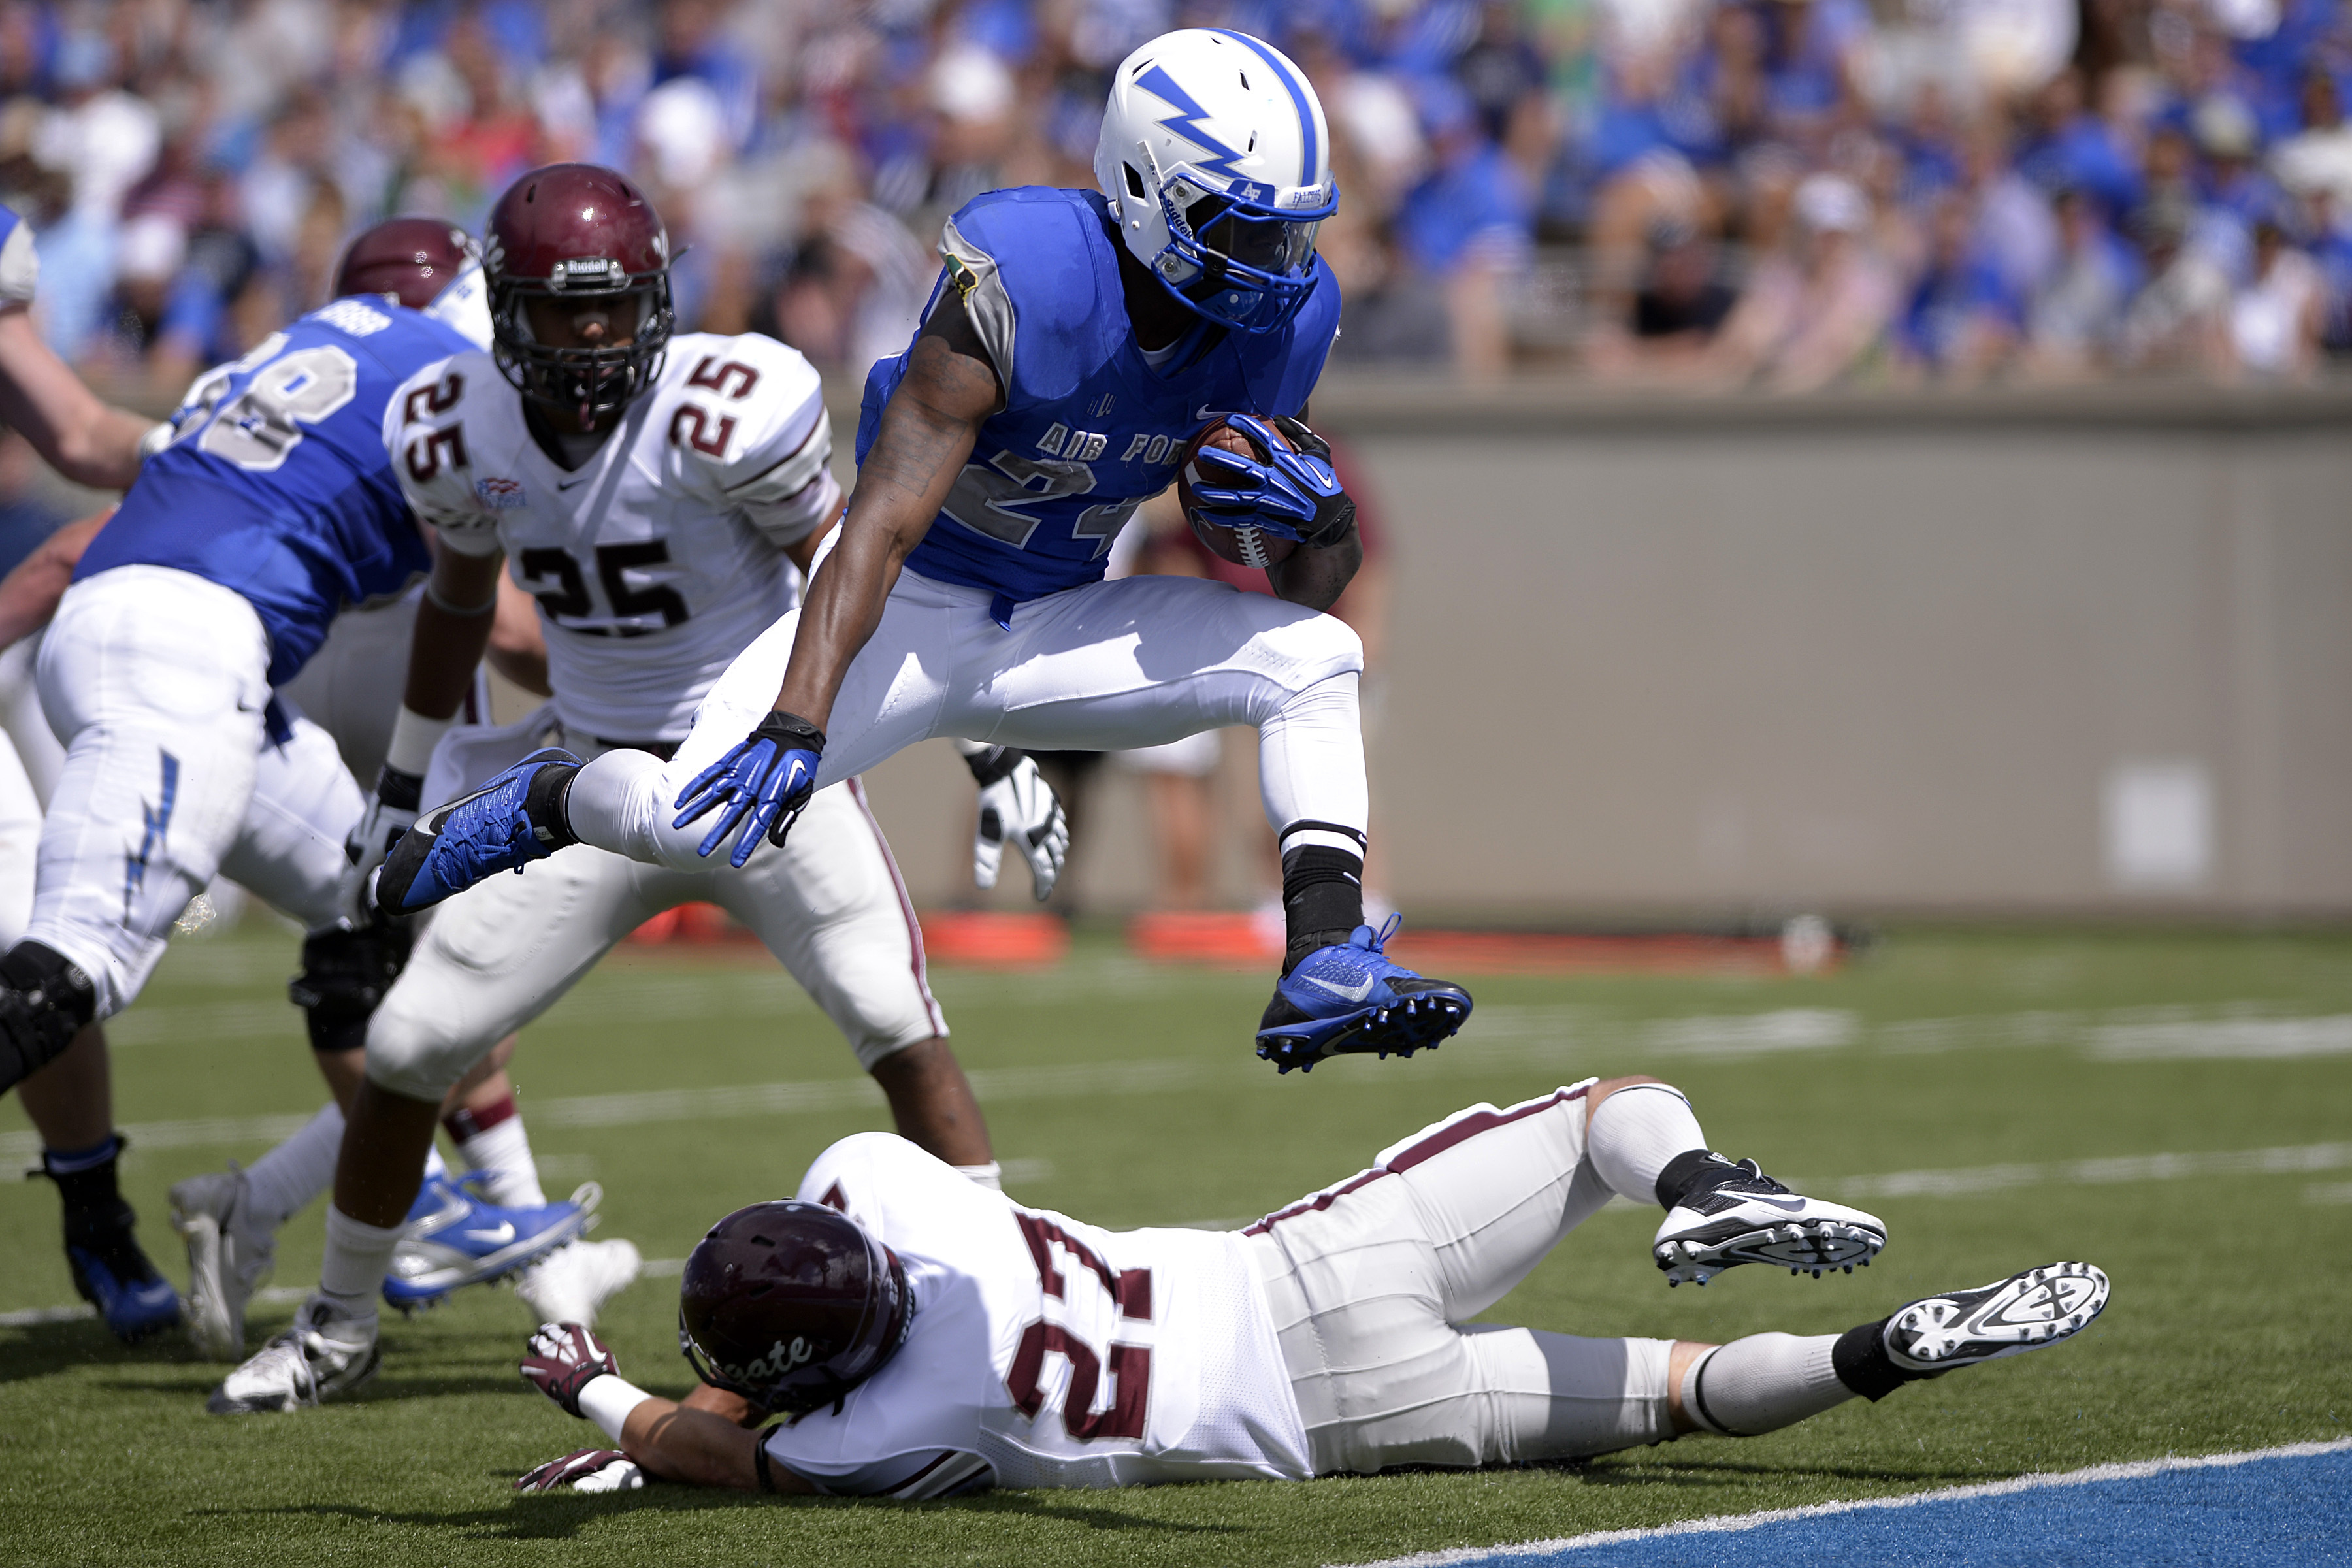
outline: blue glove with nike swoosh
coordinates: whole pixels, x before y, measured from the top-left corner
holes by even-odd
[[[740,827],[729,858],[731,866],[740,869],[763,837],[780,847],[813,794],[825,739],[821,730],[788,712],[771,711],[746,738],[694,779],[677,797],[673,827],[683,827],[716,809],[720,815],[698,847],[698,854],[707,858]]]
[[[1298,420],[1276,417],[1271,425],[1253,416],[1235,414],[1224,422],[1251,443],[1255,457],[1204,445],[1192,451],[1191,492],[1193,505],[1205,521],[1225,527],[1243,525],[1316,549],[1328,548],[1344,539],[1355,522],[1356,507],[1339,481],[1330,461],[1328,443]]]

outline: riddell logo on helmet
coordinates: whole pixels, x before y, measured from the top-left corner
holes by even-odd
[[[797,1337],[788,1346],[782,1341],[775,1342],[767,1354],[740,1368],[723,1366],[719,1369],[730,1380],[740,1383],[758,1383],[778,1377],[813,1360],[815,1352],[804,1338]]]
[[[591,282],[602,285],[626,279],[626,269],[619,261],[601,257],[597,258],[567,259],[557,262],[547,279],[551,289],[559,290],[574,282]]]

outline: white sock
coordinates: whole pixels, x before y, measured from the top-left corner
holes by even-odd
[[[1763,1434],[1815,1415],[1857,1395],[1834,1374],[1832,1353],[1840,1335],[1801,1337],[1771,1332],[1744,1337],[1703,1354],[1685,1370],[1679,1394],[1684,1412],[1706,1430],[1721,1435],[1745,1436]]]
[[[1680,1091],[1664,1084],[1642,1084],[1618,1089],[1606,1098],[1592,1115],[1588,1132],[1587,1153],[1604,1182],[1616,1194],[1642,1205],[1657,1202],[1657,1182],[1666,1164],[1678,1155],[1708,1147],[1688,1100]]]
[[[428,1147],[422,1172],[423,1180],[429,1181],[447,1175],[447,1166],[436,1143]]]
[[[320,1291],[342,1312],[354,1317],[374,1317],[374,1299],[390,1267],[393,1252],[405,1226],[379,1227],[356,1220],[331,1204],[327,1215],[327,1245],[320,1275]]]
[[[345,1121],[341,1106],[331,1100],[306,1125],[261,1157],[245,1172],[252,1213],[273,1230],[332,1185]]]
[[[1002,1166],[1000,1162],[992,1160],[983,1165],[958,1165],[950,1167],[960,1174],[977,1184],[993,1191],[1002,1191]]]
[[[484,1190],[490,1203],[506,1207],[541,1207],[548,1201],[542,1190],[524,1125],[509,1096],[496,1105],[478,1110],[459,1108],[444,1118],[444,1125],[457,1141],[459,1152],[470,1170],[484,1174]]]

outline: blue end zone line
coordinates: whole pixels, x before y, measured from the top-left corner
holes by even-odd
[[[2030,1475],[2002,1481],[1888,1497],[1825,1503],[1738,1515],[1706,1517],[1657,1527],[1593,1532],[1573,1537],[1478,1548],[1454,1548],[1382,1560],[1360,1568],[1439,1568],[1443,1565],[1508,1562],[1679,1536],[1737,1533],[1783,1523],[1942,1503],[1972,1501],[2098,1484],[2136,1480],[2176,1472],[2226,1469],[2263,1461],[2352,1455],[2352,1438],[2308,1442],[2261,1450],[2103,1465],[2074,1471]]]

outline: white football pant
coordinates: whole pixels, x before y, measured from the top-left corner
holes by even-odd
[[[1260,774],[1266,816],[1277,830],[1304,819],[1364,831],[1369,805],[1355,690],[1363,658],[1358,636],[1336,617],[1200,579],[1145,575],[1089,584],[1016,605],[1009,631],[992,620],[990,594],[901,572],[875,634],[848,668],[828,721],[820,784],[855,776],[917,742],[940,735],[1038,750],[1143,748],[1227,725],[1260,730]],[[674,828],[675,803],[688,784],[745,737],[774,705],[800,621],[795,609],[744,650],[703,699],[691,734],[667,766],[646,752],[614,752],[582,770],[569,795],[570,825],[585,841],[649,863],[691,870],[710,819]],[[1360,853],[1360,838],[1313,832],[1290,836],[1284,847],[1320,843]]]
[[[498,1040],[546,1011],[619,941],[656,913],[690,901],[714,902],[752,930],[838,1026],[866,1069],[906,1047],[949,1032],[929,986],[914,910],[882,834],[854,780],[816,792],[797,831],[781,849],[765,846],[739,871],[719,857],[684,872],[649,866],[585,844],[562,849],[518,876],[495,876],[438,906],[400,978],[369,1023],[366,1071],[378,1086],[414,1099],[437,1101]]]
[[[364,799],[324,731],[299,716],[284,746],[266,742],[268,641],[257,615],[240,595],[187,573],[137,564],[113,569],[69,587],[42,646],[37,669],[42,706],[67,757],[41,832],[34,910],[26,932],[76,963],[94,982],[101,1020],[129,1006],[153,969],[182,911],[219,873],[231,877],[310,930],[334,923],[344,837],[364,811]]]
[[[1468,1467],[1600,1454],[1668,1437],[1668,1340],[1580,1338],[1524,1328],[1466,1324],[1520,1282],[1559,1240],[1613,1195],[1586,1157],[1587,1082],[1501,1110],[1484,1104],[1460,1112],[1382,1152],[1371,1169],[1264,1219],[1243,1233],[1271,1311],[1318,1473],[1367,1472],[1409,1464]]]

